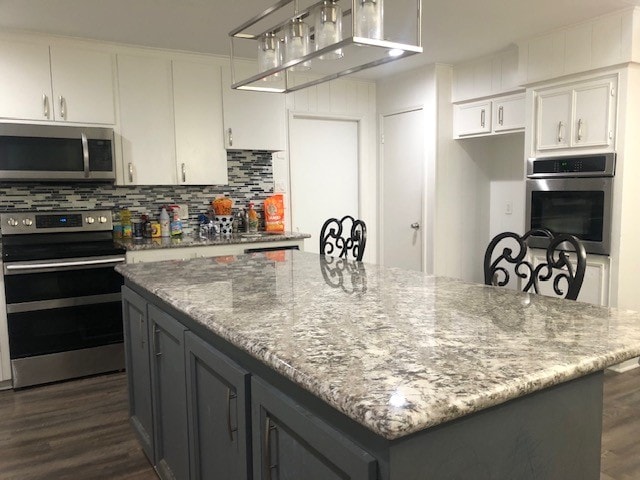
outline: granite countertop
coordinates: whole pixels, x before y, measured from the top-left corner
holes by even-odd
[[[241,255],[228,264],[214,258],[117,266],[126,279],[152,293],[382,437],[394,440],[412,433],[599,370],[640,355],[640,313],[624,311],[519,292],[393,268],[333,259],[309,253],[288,251],[277,258],[267,254]]]
[[[128,239],[118,239],[114,240],[115,245],[130,251],[150,250],[157,249],[208,246],[250,243],[275,242],[291,240],[298,240],[310,238],[309,234],[294,232],[273,233],[261,232],[256,233],[240,233],[229,236],[218,235],[213,237],[201,238],[196,235],[183,235],[176,237],[146,238],[138,240]]]

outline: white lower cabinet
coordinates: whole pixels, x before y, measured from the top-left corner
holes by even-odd
[[[577,299],[579,301],[604,306],[609,306],[610,259],[609,257],[600,255],[587,255],[587,265],[584,280]],[[546,250],[531,249],[531,253],[533,260],[534,267],[541,263],[546,263]],[[553,280],[540,283],[540,293],[544,295],[557,296],[553,294]],[[572,261],[575,265],[575,256],[570,254]],[[565,288],[564,284],[561,280],[559,288]]]
[[[140,263],[171,260],[187,260],[197,258],[203,258],[219,256],[228,256],[245,254],[245,250],[264,248],[284,248],[296,246],[303,251],[304,239],[297,240],[287,240],[267,242],[259,242],[219,245],[184,247],[176,247],[129,251],[126,254],[126,263]]]

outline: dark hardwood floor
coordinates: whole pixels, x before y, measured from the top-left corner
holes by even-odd
[[[127,419],[126,374],[118,373],[18,391],[0,391],[0,480],[86,480],[115,480],[120,479],[157,480],[155,473],[147,461],[132,432]],[[606,373],[605,378],[605,393],[603,424],[601,480],[640,480],[640,368],[623,374]]]

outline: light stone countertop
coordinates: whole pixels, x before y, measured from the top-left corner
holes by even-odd
[[[309,253],[286,251],[279,255],[259,254],[237,256],[230,264],[214,258],[117,266],[126,279],[147,290],[377,434],[387,439],[395,439],[604,368],[640,355],[640,313],[605,308],[583,303],[528,294],[398,269],[332,259]]]
[[[175,237],[147,238],[141,239],[115,239],[114,244],[129,251],[152,250],[170,248],[181,248],[236,244],[277,242],[291,240],[303,240],[310,237],[309,234],[294,232],[273,233],[259,232],[255,234],[249,233],[240,233],[227,236],[218,235],[210,237],[202,238],[196,235],[183,235]]]

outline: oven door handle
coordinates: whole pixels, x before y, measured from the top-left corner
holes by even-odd
[[[13,263],[4,265],[4,270],[7,275],[24,273],[33,273],[33,271],[56,271],[72,269],[79,267],[102,266],[106,267],[113,266],[125,262],[126,258],[122,256],[120,257],[113,257],[97,259],[85,259],[73,261],[50,262],[30,263]]]

